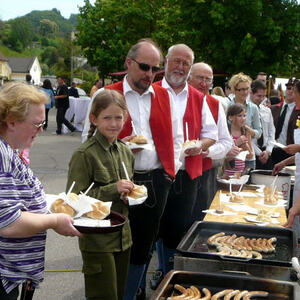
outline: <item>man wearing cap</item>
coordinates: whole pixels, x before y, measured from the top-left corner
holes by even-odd
[[[290,78],[286,84],[286,94],[285,101],[275,105],[271,105],[271,109],[274,121],[274,125],[276,129],[275,136],[275,141],[285,146],[290,144],[294,144],[294,130],[296,127],[296,122],[300,113],[300,109],[296,107],[294,97],[294,85],[299,81],[294,78]],[[272,153],[272,159],[273,165],[291,156],[278,147],[274,147]]]

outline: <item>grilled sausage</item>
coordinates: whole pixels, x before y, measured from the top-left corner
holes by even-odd
[[[215,238],[224,236],[225,234],[224,232],[221,232],[217,233],[208,238],[208,239],[207,241],[209,245],[214,245],[214,242]]]
[[[187,290],[182,286],[178,284],[176,284],[175,283],[174,288],[180,292],[181,292],[181,295],[168,297],[167,300],[180,300],[185,299],[188,295]]]
[[[229,293],[230,293],[234,290],[232,289],[226,289],[224,290],[223,290],[217,293],[211,297],[211,300],[216,300],[221,298],[222,297],[223,297]]]
[[[224,300],[230,300],[231,298],[241,292],[239,291],[241,290],[235,290],[227,294],[224,298]]]
[[[204,293],[204,297],[198,299],[201,300],[210,300],[211,298],[211,294],[210,290],[206,289],[208,288],[203,288],[202,291]]]
[[[200,299],[201,298],[201,294],[198,288],[194,286],[191,286],[191,288],[194,293],[194,299]]]
[[[246,290],[242,291],[240,293],[236,294],[233,300],[241,300],[243,296],[247,294],[249,292]]]
[[[245,296],[244,294],[243,300],[250,300],[250,298],[258,296],[261,297],[266,297],[270,294],[268,292],[262,291],[251,291],[253,292],[248,292]]]

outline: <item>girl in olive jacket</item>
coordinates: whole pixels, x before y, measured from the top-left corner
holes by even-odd
[[[121,94],[113,90],[105,90],[96,96],[93,102],[90,114],[91,127],[88,140],[75,151],[70,161],[67,187],[67,191],[74,180],[76,182],[73,192],[78,193],[85,190],[94,182],[93,186],[88,195],[102,201],[112,201],[111,209],[128,217],[128,207],[127,202],[121,195],[131,192],[134,186],[132,182],[121,178],[126,178],[125,173],[122,167],[122,162],[124,162],[131,179],[133,175],[134,159],[130,149],[121,141],[117,139],[126,119],[127,110],[124,98]],[[85,293],[88,300],[121,300],[123,297],[126,281],[130,255],[130,248],[132,244],[130,228],[127,220],[121,231],[105,234],[85,234],[79,240],[79,245],[83,260],[83,270],[85,282]]]

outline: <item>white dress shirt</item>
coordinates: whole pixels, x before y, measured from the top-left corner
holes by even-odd
[[[289,103],[288,106],[286,114],[283,125],[281,132],[277,140],[277,142],[282,143],[280,144],[286,145],[287,137],[287,133],[289,120],[293,110],[295,106],[295,102],[291,102],[293,103]],[[287,104],[286,101],[282,107],[280,115],[283,111],[285,103],[286,104]]]
[[[218,129],[215,123],[207,103],[204,98],[202,109],[202,127],[199,138],[209,138],[216,141],[218,138]],[[164,77],[162,81],[162,86],[168,90],[172,95],[174,99],[180,122],[182,131],[183,127],[183,119],[185,112],[187,104],[188,96],[188,84],[186,83],[185,87],[180,93],[176,94]],[[183,160],[182,164],[181,169],[185,169],[185,163]]]
[[[259,110],[260,118],[262,127],[263,139],[263,147],[265,147],[267,152],[271,155],[274,145],[272,142],[275,142],[275,128],[273,120],[273,118],[271,110],[262,103],[258,106]],[[257,139],[253,139],[254,150],[256,155],[258,156],[260,155],[262,151],[259,147],[257,143],[258,141]]]
[[[208,157],[214,160],[221,159],[223,159],[230,150],[233,145],[233,140],[230,133],[229,133],[226,116],[224,111],[223,106],[219,100],[218,119],[217,125],[218,131],[218,138],[216,142],[216,143],[209,147],[209,152]],[[215,97],[214,94],[213,97]],[[205,98],[206,100],[206,95]]]
[[[151,170],[163,167],[159,159],[153,140],[149,122],[151,107],[151,94],[156,95],[151,85],[142,95],[141,95],[132,89],[129,84],[126,77],[123,79],[123,93],[126,100],[127,107],[131,118],[138,135],[142,135],[146,137],[150,145],[152,146],[150,150],[146,149],[134,154],[135,158],[134,170]],[[183,141],[183,135],[173,99],[169,92],[172,126],[174,146],[175,169],[178,170],[181,163],[179,159]],[[85,123],[85,129],[89,127],[90,122],[88,117],[90,109],[89,109]],[[97,94],[104,88],[102,88],[93,95],[93,100]],[[87,132],[83,132],[82,136],[87,135],[88,130],[84,130]]]

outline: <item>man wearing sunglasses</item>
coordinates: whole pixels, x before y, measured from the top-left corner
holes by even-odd
[[[138,135],[142,135],[146,137],[151,149],[140,149],[134,152],[135,160],[134,171],[134,183],[143,184],[148,188],[148,199],[142,204],[129,207],[129,217],[133,241],[126,290],[124,300],[130,300],[135,299],[139,284],[151,255],[151,250],[156,239],[160,220],[167,200],[167,196],[179,165],[179,159],[183,138],[173,99],[166,89],[152,84],[153,80],[161,62],[161,52],[153,41],[145,39],[132,46],[127,55],[125,62],[127,73],[123,81],[104,87],[104,88],[117,90],[124,95],[128,109],[128,117],[119,138],[128,141],[133,134],[132,122]],[[83,136],[88,132],[89,122],[87,115]],[[94,93],[94,99],[101,90]]]
[[[163,263],[161,265],[164,274],[173,268],[172,260],[177,246],[186,232],[192,224],[192,212],[196,201],[199,182],[202,175],[202,157],[201,152],[207,150],[210,146],[214,144],[218,136],[217,127],[208,106],[201,93],[187,83],[187,81],[194,59],[194,54],[191,48],[184,44],[178,44],[169,48],[165,61],[165,76],[161,82],[156,83],[167,89],[173,96],[177,109],[184,136],[184,140],[198,140],[197,144],[184,152],[186,156],[180,169],[176,175],[176,179],[171,188],[166,206],[161,222],[159,236],[162,240],[161,248],[159,252],[163,254],[163,257],[159,257]]]

